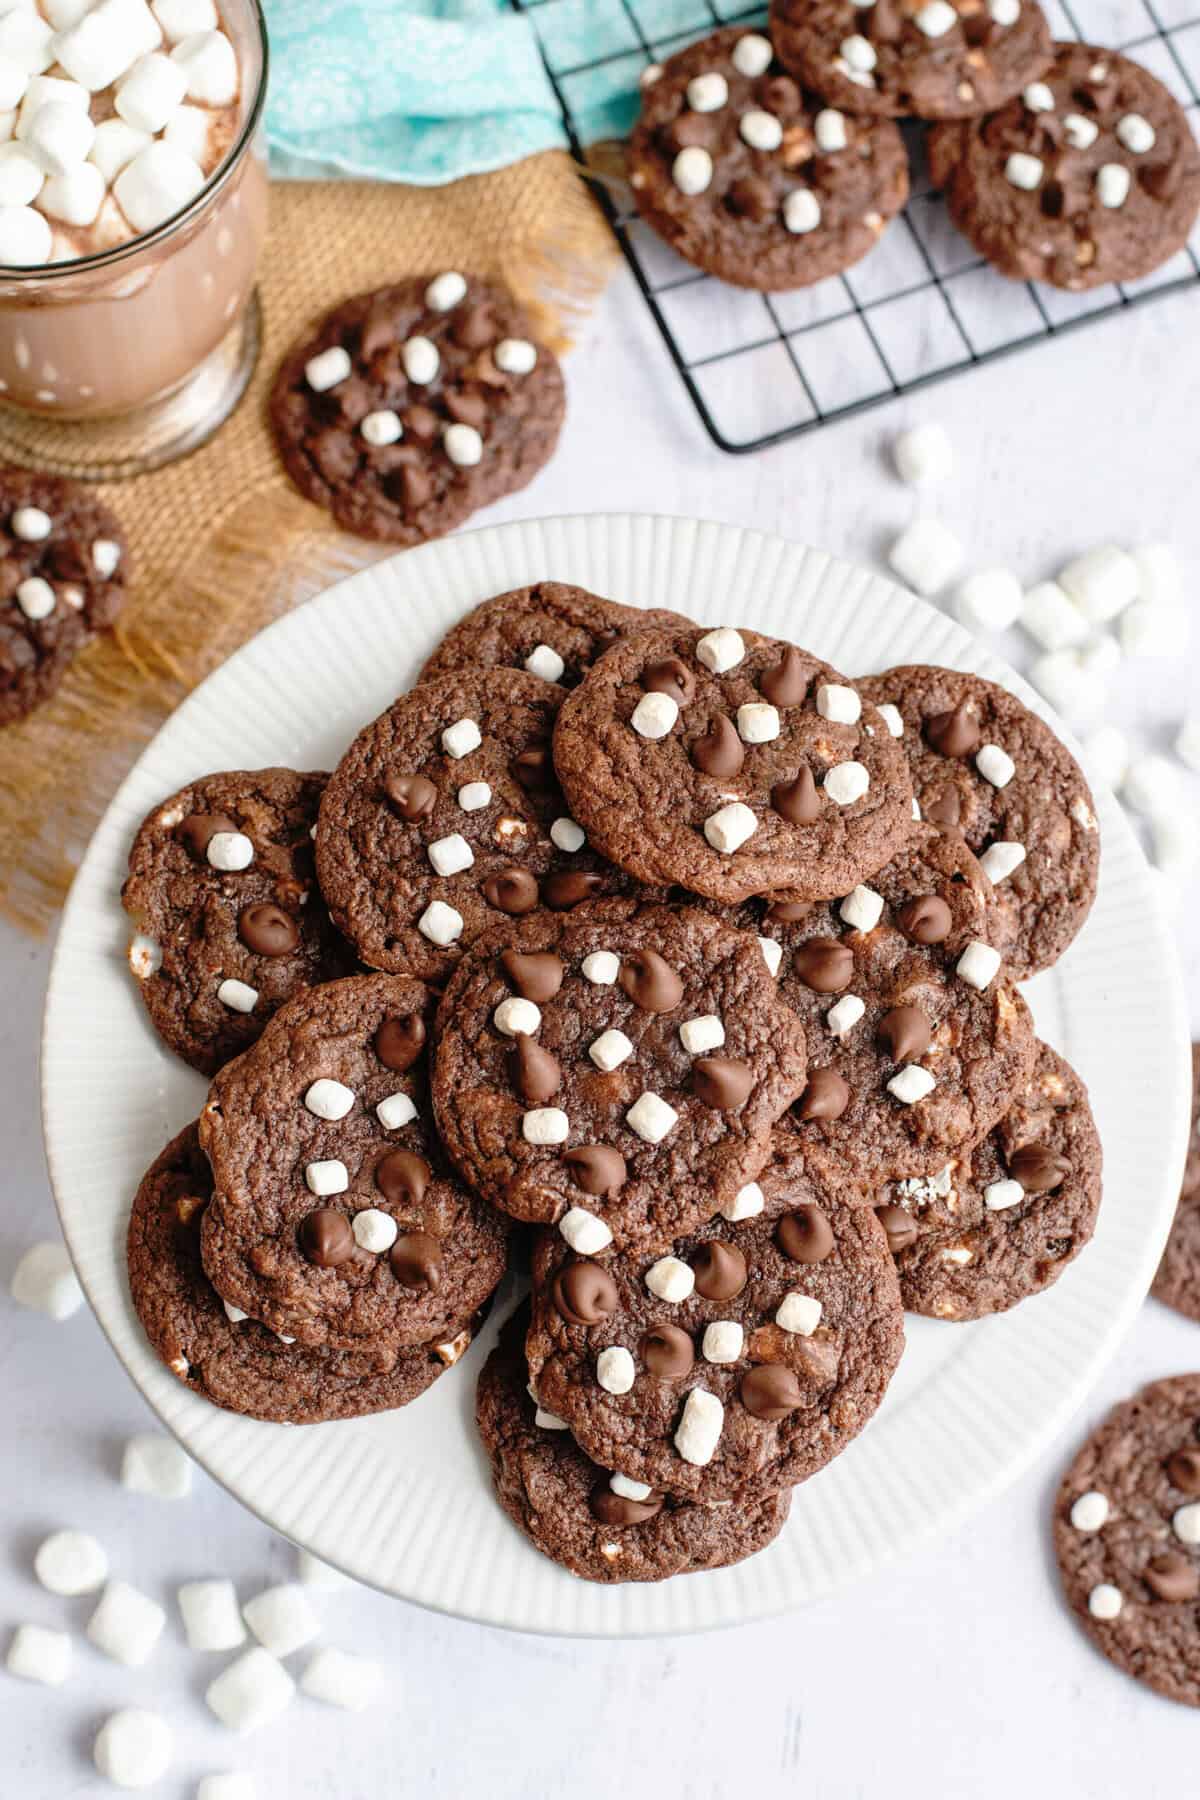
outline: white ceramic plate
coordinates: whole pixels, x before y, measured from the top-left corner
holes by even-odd
[[[444,629],[480,598],[551,575],[629,601],[678,609],[706,622],[737,622],[799,641],[852,676],[913,660],[955,665],[1003,680],[1043,713],[1033,693],[950,620],[875,575],[775,538],[723,525],[642,516],[592,516],[507,525],[436,542],[357,575],[267,629],[206,681],[160,731],[109,807],[75,881],[62,923],[47,1000],[43,1054],[44,1120],[50,1170],[67,1240],[96,1315],[137,1386],[191,1454],[270,1525],[361,1580],[428,1606],[506,1627],[575,1634],[662,1633],[730,1624],[807,1603],[955,1525],[1013,1480],[1066,1423],[1128,1325],[1152,1277],[1179,1188],[1190,1098],[1188,1038],[1175,955],[1134,837],[1113,800],[1097,794],[1105,849],[1099,895],[1088,925],[1066,957],[1029,990],[1039,1028],[1087,1078],[1106,1147],[1106,1197],[1095,1241],[1051,1291],[1003,1317],[958,1327],[914,1318],[903,1363],[878,1417],[844,1456],[797,1492],[788,1527],[773,1547],[735,1568],[648,1585],[597,1586],[575,1579],[532,1550],[496,1506],[473,1427],[473,1381],[496,1330],[408,1410],[359,1421],[293,1429],[243,1420],[210,1406],[173,1379],[150,1353],[128,1301],[123,1249],[129,1202],[144,1167],[202,1104],[204,1082],[157,1045],[125,964],[126,929],[118,898],[129,842],[142,816],[166,794],[207,770],[280,764],[331,768],[354,733],[403,689]]]

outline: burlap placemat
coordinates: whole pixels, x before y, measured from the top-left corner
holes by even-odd
[[[549,151],[506,170],[436,189],[348,184],[278,184],[273,188],[271,225],[258,280],[265,324],[263,351],[246,397],[210,444],[171,468],[98,490],[120,513],[136,557],[136,577],[118,631],[81,654],[54,699],[24,722],[0,731],[0,913],[31,930],[44,930],[61,905],[85,840],[136,754],[188,690],[268,620],[342,576],[390,552],[335,531],[324,514],[294,493],[276,463],[265,415],[265,399],[278,357],[308,322],[344,296],[410,274],[451,267],[503,277],[529,307],[548,341],[565,348],[573,312],[586,307],[608,277],[615,255],[611,233],[567,155]]]

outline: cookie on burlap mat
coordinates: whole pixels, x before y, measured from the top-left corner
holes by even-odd
[[[130,566],[124,532],[114,514],[81,484],[29,470],[0,468],[0,728],[24,717],[53,695],[73,657],[99,632],[113,625],[124,601]]]
[[[249,1417],[294,1425],[365,1415],[407,1405],[464,1355],[480,1322],[478,1318],[451,1327],[438,1343],[391,1355],[372,1349],[354,1353],[290,1345],[266,1327],[224,1305],[203,1271],[200,1252],[201,1222],[212,1191],[212,1174],[193,1123],[167,1146],[144,1176],[134,1199],[126,1242],[132,1302],[156,1355],[184,1384],[221,1408]]]
[[[877,707],[893,707],[902,728],[898,746],[907,754],[922,818],[960,830],[995,888],[989,922],[989,943],[1003,953],[1007,973],[1018,981],[1054,964],[1083,925],[1095,897],[1100,855],[1099,832],[1091,794],[1078,764],[1048,725],[1003,688],[976,675],[925,665],[906,665],[863,680],[859,691]]]
[[[541,1233],[533,1255],[534,1313],[527,1346],[533,1386],[543,1407],[563,1418],[590,1458],[656,1489],[700,1501],[728,1500],[805,1480],[839,1454],[875,1413],[902,1352],[904,1336],[899,1286],[886,1235],[870,1206],[843,1204],[840,1171],[821,1173],[806,1161],[787,1127],[775,1133],[772,1158],[750,1194],[661,1255],[603,1253],[580,1260],[554,1234]]]
[[[868,253],[908,196],[908,165],[902,138],[891,121],[840,112],[808,94],[782,69],[766,36],[732,27],[691,44],[643,76],[642,111],[629,146],[630,181],[640,215],[679,255],[722,280],[761,290],[792,290],[840,273]]]
[[[214,1196],[203,1221],[202,1246],[205,1271],[223,1299],[301,1344],[357,1351],[370,1347],[387,1352],[440,1339],[490,1297],[506,1269],[507,1222],[462,1185],[447,1162],[433,1126],[426,1063],[435,996],[425,985],[407,976],[371,975],[308,989],[277,1013],[253,1048],[218,1074],[200,1117],[200,1139],[214,1171]]]
[[[359,536],[408,546],[446,534],[480,507],[525,487],[555,449],[565,410],[565,390],[558,362],[548,347],[536,341],[530,321],[510,293],[498,284],[449,270],[433,277],[409,280],[343,301],[284,358],[272,391],[269,411],[277,448],[290,478],[306,497],[329,510],[342,528]]]
[[[594,902],[569,914],[537,913],[488,934],[460,964],[440,1007],[433,1091],[438,1124],[448,1152],[469,1182],[497,1206],[526,1221],[554,1224],[578,1249],[611,1242],[660,1245],[697,1225],[754,1180],[770,1152],[771,1128],[805,1084],[805,1043],[801,1022],[779,1000],[755,939],[695,909],[614,900]]]
[[[531,1397],[524,1348],[529,1312],[527,1303],[509,1318],[478,1380],[476,1422],[490,1459],[496,1496],[511,1520],[540,1551],[575,1574],[595,1582],[656,1581],[681,1573],[729,1566],[767,1546],[779,1533],[790,1510],[791,1490],[746,1499],[735,1505],[705,1506],[682,1501],[591,1463],[560,1420],[542,1410]]]
[[[1051,66],[996,112],[935,128],[927,141],[931,180],[944,191],[952,221],[999,272],[1015,279],[1044,281],[1071,291],[1142,278],[1185,247],[1200,208],[1200,155],[1186,113],[1164,84],[1139,64],[1113,51],[1074,43],[1060,43]]]
[[[211,1074],[254,1042],[279,1006],[303,989],[350,971],[354,956],[333,927],[316,883],[311,835],[327,775],[273,768],[203,776],[152,809],[135,835],[121,901],[136,928],[127,956],[153,1026],[168,1047],[202,1073]]]
[[[1066,1597],[1096,1647],[1119,1668],[1171,1700],[1200,1706],[1200,1374],[1185,1374],[1151,1384],[1115,1408],[1080,1450],[1059,1488],[1054,1511],[1054,1542]]]
[[[1052,1284],[1092,1238],[1101,1198],[1102,1150],[1084,1084],[1065,1061],[1046,1045],[1040,1043],[1034,1070],[1001,1121],[968,1157],[956,1159],[933,1182],[896,1182],[878,1194],[879,1214],[896,1256],[904,1305],[908,1310],[943,1319],[966,1320],[1004,1311]]]
[[[519,668],[565,688],[576,686],[590,665],[622,635],[655,627],[684,628],[691,622],[665,609],[633,607],[604,598],[570,584],[547,580],[485,600],[449,629],[416,678],[421,683],[472,668]]]
[[[1156,1297],[1193,1319],[1200,1320],[1200,1045],[1192,1044],[1193,1105],[1188,1155],[1174,1221],[1152,1289]]]

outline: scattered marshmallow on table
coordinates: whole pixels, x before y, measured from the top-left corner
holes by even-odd
[[[116,1787],[130,1790],[147,1788],[159,1780],[169,1767],[173,1745],[172,1731],[166,1721],[157,1714],[143,1709],[130,1708],[115,1713],[105,1720],[94,1742],[93,1757],[98,1772]]]
[[[1049,652],[1036,660],[1029,671],[1029,679],[1054,709],[1070,719],[1094,717],[1104,706],[1105,692],[1103,683],[1085,673],[1076,649],[1063,649]]]
[[[290,1583],[267,1588],[244,1604],[243,1615],[246,1623],[262,1647],[276,1657],[286,1657],[313,1640],[320,1632],[320,1623],[302,1586]]]
[[[1025,592],[1019,615],[1019,621],[1024,630],[1047,652],[1056,652],[1077,647],[1086,640],[1089,630],[1088,621],[1075,602],[1056,581],[1044,581]]]
[[[252,1777],[240,1772],[225,1772],[203,1776],[196,1787],[195,1800],[256,1800],[256,1790]]]
[[[126,1582],[112,1579],[107,1585],[85,1629],[89,1641],[114,1660],[128,1667],[138,1668],[146,1663],[154,1650],[166,1622],[166,1613],[159,1604]]]
[[[1186,608],[1180,603],[1139,599],[1129,605],[1120,616],[1117,627],[1121,650],[1129,657],[1150,657],[1181,656],[1186,650],[1190,633],[1190,623]]]
[[[916,487],[931,487],[945,480],[953,470],[954,454],[948,432],[938,423],[929,423],[910,428],[900,433],[893,441],[892,450],[896,471],[902,481]]]
[[[1181,781],[1177,771],[1165,757],[1155,753],[1147,753],[1133,759],[1130,763],[1121,786],[1121,799],[1135,810],[1152,818],[1160,814],[1173,812],[1183,804]]]
[[[303,1548],[297,1546],[297,1579],[305,1585],[332,1591],[352,1585],[349,1577]]]
[[[1105,725],[1098,728],[1083,744],[1085,759],[1091,770],[1108,787],[1115,790],[1121,786],[1130,763],[1132,752],[1128,737],[1115,725]]]
[[[1138,573],[1138,599],[1166,605],[1179,605],[1184,599],[1182,570],[1174,551],[1166,544],[1154,542],[1133,548],[1131,554]]]
[[[1196,824],[1191,812],[1185,808],[1157,815],[1151,820],[1151,836],[1155,866],[1174,881],[1185,881],[1195,869],[1200,848]]]
[[[1020,615],[1023,599],[1021,586],[1013,572],[1000,568],[977,571],[961,583],[956,593],[956,610],[963,624],[975,631],[1003,631],[1013,625]]]
[[[1092,624],[1107,624],[1138,596],[1139,576],[1137,563],[1127,552],[1114,545],[1102,545],[1085,552],[1073,560],[1059,573],[1058,584]]]
[[[20,1625],[14,1633],[6,1658],[5,1666],[9,1673],[21,1679],[49,1686],[62,1686],[70,1672],[72,1653],[71,1639],[67,1633],[35,1625]]]
[[[128,1440],[123,1455],[120,1478],[123,1486],[130,1491],[168,1500],[182,1499],[190,1493],[192,1482],[192,1461],[174,1440],[157,1433],[141,1433]]]
[[[291,1701],[296,1687],[292,1678],[277,1660],[263,1648],[255,1646],[245,1652],[210,1683],[205,1694],[206,1703],[217,1718],[233,1732],[243,1734],[259,1728],[274,1719]]]
[[[300,1680],[301,1691],[308,1696],[346,1711],[363,1712],[377,1699],[383,1683],[383,1672],[380,1665],[364,1658],[330,1647],[317,1651],[307,1665]]]
[[[53,1320],[61,1321],[73,1315],[83,1303],[83,1294],[65,1245],[53,1242],[43,1242],[34,1245],[22,1256],[12,1276],[10,1288],[13,1299],[21,1306],[44,1313]]]
[[[189,1648],[198,1652],[226,1651],[238,1648],[245,1642],[246,1634],[239,1607],[234,1583],[226,1579],[208,1579],[183,1584],[177,1591],[177,1600]]]
[[[51,1593],[71,1597],[97,1592],[107,1579],[110,1561],[102,1545],[90,1534],[67,1529],[54,1533],[43,1541],[35,1554],[34,1571],[39,1583]]]
[[[1176,755],[1191,769],[1200,772],[1200,717],[1190,716],[1183,721],[1175,738],[1174,747]]]
[[[892,544],[888,554],[889,565],[897,575],[920,595],[930,597],[945,587],[959,571],[963,560],[963,550],[960,540],[940,520],[924,516],[913,521]]]

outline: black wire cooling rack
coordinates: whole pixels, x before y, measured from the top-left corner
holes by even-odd
[[[598,182],[598,195],[666,346],[710,437],[720,449],[734,454],[756,451],[1199,281],[1200,229],[1189,247],[1145,279],[1075,294],[1005,279],[991,270],[953,226],[926,173],[920,129],[907,127],[913,188],[908,205],[866,259],[845,274],[793,292],[766,295],[730,286],[693,269],[637,218],[630,195]],[[722,0],[565,0],[512,0],[513,7],[531,18],[575,153],[583,160],[582,113],[634,88],[641,69],[720,25],[761,23],[765,8]],[[1055,35],[1125,51],[1157,75],[1186,109],[1194,129],[1200,119],[1200,0],[1042,0]],[[589,44],[603,48],[588,61],[574,53],[585,30]]]

